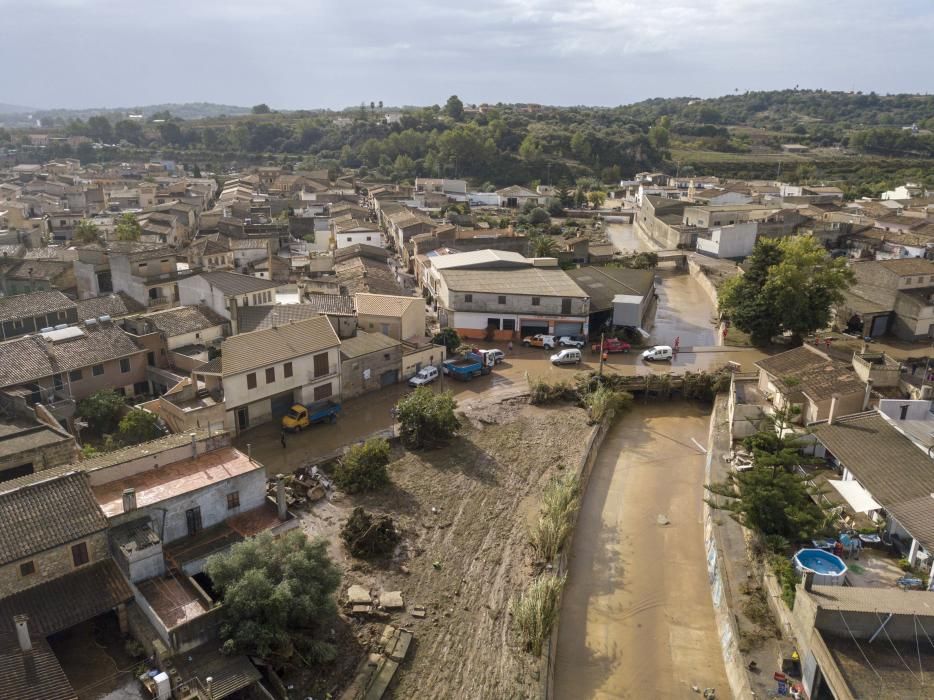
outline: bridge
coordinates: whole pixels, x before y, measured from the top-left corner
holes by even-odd
[[[674,249],[672,250],[660,250],[655,252],[658,257],[658,263],[675,263],[675,266],[679,269],[683,269],[687,267],[687,251]]]

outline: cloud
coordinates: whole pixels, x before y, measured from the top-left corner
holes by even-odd
[[[321,0],[173,0],[130,2],[123,0],[0,0],[0,13],[6,25],[17,27],[0,41],[0,59],[6,67],[4,100],[40,106],[137,105],[156,102],[206,100],[250,105],[262,101],[281,108],[344,106],[380,98],[387,104],[436,104],[455,92],[468,101],[531,101],[562,104],[616,104],[653,96],[722,94],[739,89],[769,89],[795,85],[886,92],[932,90],[934,50],[926,39],[934,27],[934,7],[924,0],[845,0],[762,2],[758,0],[675,0],[654,4],[629,0],[472,0],[468,3],[441,3],[436,0],[358,0],[354,4]]]

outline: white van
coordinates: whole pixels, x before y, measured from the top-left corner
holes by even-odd
[[[550,359],[553,364],[570,364],[581,363],[582,357],[580,350],[575,348],[566,348],[551,356]]]
[[[669,346],[654,346],[647,349],[641,355],[642,359],[648,361],[671,360],[673,356],[673,349]]]

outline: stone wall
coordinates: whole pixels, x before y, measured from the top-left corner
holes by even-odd
[[[76,570],[72,555],[72,546],[82,541],[87,543],[89,564],[106,559],[110,556],[106,531],[102,530],[86,538],[73,541],[64,545],[17,560],[0,568],[0,597],[4,597],[39,584],[44,583],[71,573]],[[31,560],[35,567],[35,572],[26,576],[20,574],[20,565]]]

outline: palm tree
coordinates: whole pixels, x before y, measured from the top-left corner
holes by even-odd
[[[529,240],[529,249],[532,257],[553,257],[557,255],[558,251],[558,244],[554,238],[546,235],[539,234],[532,236]]]
[[[99,241],[100,237],[98,228],[91,220],[83,219],[78,222],[75,228],[73,236],[73,240],[80,244],[89,244]]]

